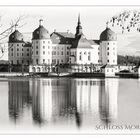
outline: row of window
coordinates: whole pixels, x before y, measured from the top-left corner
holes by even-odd
[[[50,63],[51,62],[49,58],[48,61],[45,59],[43,59],[43,64],[48,63]],[[37,58],[36,60],[36,64],[39,64],[39,60]]]
[[[88,55],[88,61],[91,61],[91,57],[92,56]],[[80,61],[82,61],[82,55],[80,55],[79,58]]]
[[[36,45],[36,49],[39,49],[38,45],[37,47]],[[44,49],[47,47],[43,46],[43,50]],[[50,46],[48,46],[48,49],[50,49]],[[33,48],[32,47],[32,49],[33,49]]]
[[[53,59],[52,62],[53,63],[55,64],[64,63],[63,59],[59,60],[60,59]]]
[[[12,44],[11,43],[11,47],[14,45],[16,45],[14,44]],[[21,44],[21,46],[24,46],[24,44]],[[17,47],[18,45],[19,47],[19,44],[16,44]]]
[[[21,63],[24,64],[24,63],[29,64],[29,60],[21,60]],[[20,64],[20,61],[18,60],[15,62],[18,64]],[[13,64],[13,62],[15,61],[11,60],[11,64]]]
[[[63,47],[57,47],[59,46],[56,47],[56,46],[52,48],[56,50],[57,48],[59,50],[61,48],[63,51],[64,48]],[[71,47],[67,46],[67,50],[68,49]]]
[[[12,49],[11,47],[11,51],[14,51],[13,47]],[[19,51],[19,48],[17,48],[17,51]],[[23,49],[22,47],[22,51],[25,51]],[[29,49],[26,50],[29,51]]]
[[[106,49],[109,50],[109,47]],[[112,49],[115,50],[115,48]]]
[[[20,56],[20,52],[19,54],[18,52],[16,56]],[[14,56],[13,52],[12,54],[11,52],[11,56]],[[22,54],[21,52],[21,56],[24,56],[23,52]],[[26,56],[29,56],[29,53],[27,53]]]
[[[108,55],[111,53],[107,52],[107,56]],[[115,55],[115,52],[113,52],[113,55]]]
[[[64,55],[64,54],[63,50],[62,52],[57,52],[57,54],[55,50],[54,52],[53,50],[52,55]],[[36,51],[36,55],[40,54],[39,53],[39,51]],[[47,52],[43,51],[43,55],[47,54],[45,53]],[[50,55],[50,52],[48,50],[48,55]],[[67,55],[69,55],[69,52],[67,52]],[[33,52],[32,53],[33,55]]]
[[[110,62],[108,58],[107,62],[109,63]],[[115,60],[113,60],[113,63],[115,63]]]

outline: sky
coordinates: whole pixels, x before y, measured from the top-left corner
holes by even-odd
[[[65,32],[68,30],[73,33],[75,34],[75,29],[77,25],[77,20],[79,12],[80,14],[81,20],[81,24],[83,28],[83,32],[87,39],[99,39],[99,37],[102,31],[105,30],[106,26],[106,21],[110,19],[112,16],[117,15],[123,12],[124,11],[131,10],[135,10],[140,11],[140,7],[136,6],[138,7],[114,6],[4,6],[0,6],[1,23],[2,25],[0,28],[0,32],[8,27],[9,27],[10,22],[20,16],[24,16],[25,18],[21,21],[19,26],[22,25],[25,25],[17,29],[21,32],[24,33],[25,38],[27,39],[31,38],[31,34],[39,25],[39,19],[43,19],[43,26],[51,33],[55,30],[59,32]],[[121,32],[115,29],[111,28],[113,30],[117,33],[118,39],[118,54],[129,55],[140,55],[140,33],[132,32],[134,33],[129,33],[121,34]]]

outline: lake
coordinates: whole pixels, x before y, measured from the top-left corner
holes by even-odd
[[[80,79],[68,78],[23,78],[0,78],[0,134],[6,133],[8,134],[12,133],[16,134],[21,133],[28,134],[26,133],[35,134],[58,134],[56,133],[67,134],[71,133],[73,134],[78,133],[91,134],[114,133],[139,133],[140,127],[140,79],[122,79],[116,78],[88,79],[78,78]]]

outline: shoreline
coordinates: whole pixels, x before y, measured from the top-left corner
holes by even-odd
[[[136,79],[140,78],[138,74],[136,73],[117,73],[113,76],[105,76],[105,74],[100,72],[99,74],[99,72],[95,73],[59,73],[61,74],[53,73],[29,73],[25,72],[27,73],[15,72],[0,72],[0,78],[16,77],[22,77],[37,78],[67,78],[65,77],[70,78],[131,78]]]

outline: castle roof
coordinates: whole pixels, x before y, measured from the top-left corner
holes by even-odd
[[[85,48],[92,49],[91,44],[90,42],[92,41],[87,40],[84,35],[79,35],[79,36],[75,38],[73,42],[71,47],[72,49],[81,48]]]
[[[72,44],[73,38],[74,40],[74,35],[72,33],[66,32],[53,32],[51,35],[51,39],[53,44]]]
[[[32,38],[33,40],[44,39],[49,39],[50,37],[49,31],[42,25],[41,26],[41,22],[44,20],[39,20],[40,24],[38,28],[34,30]]]
[[[107,27],[100,35],[100,41],[116,41],[117,40],[117,36],[115,32],[114,32],[109,28]]]
[[[23,41],[23,37],[22,33],[21,33],[17,30],[15,30],[9,37],[9,43],[21,43],[25,41]]]

